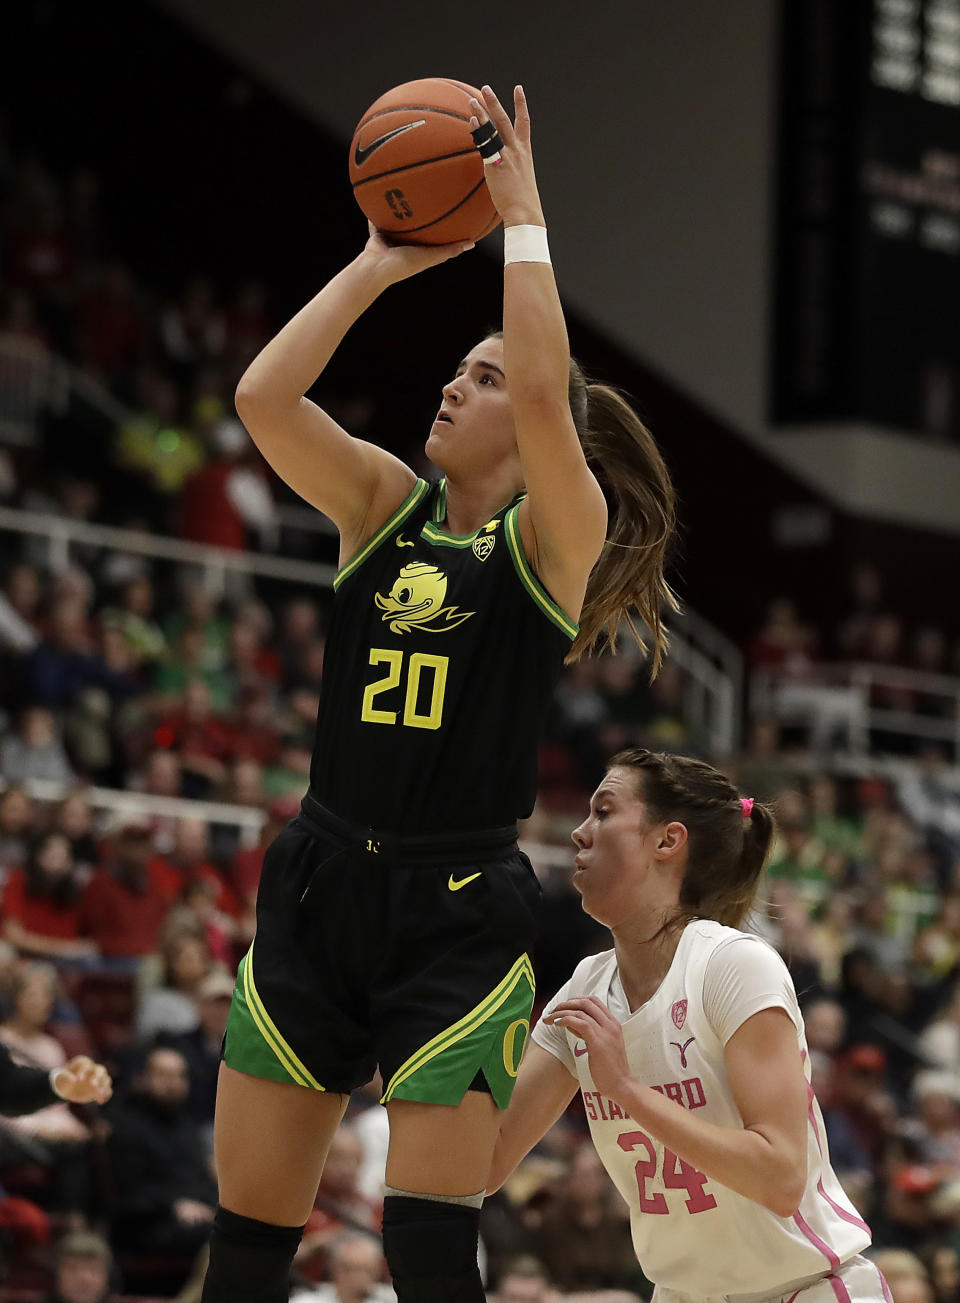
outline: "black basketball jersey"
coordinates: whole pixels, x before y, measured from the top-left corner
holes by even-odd
[[[445,482],[418,481],[410,496],[337,575],[311,771],[311,793],[324,805],[349,822],[406,834],[501,826],[530,815],[536,794],[538,740],[553,690],[577,627],[545,592],[524,556],[517,520],[520,498],[499,511],[473,535],[454,537],[439,528],[446,515]]]

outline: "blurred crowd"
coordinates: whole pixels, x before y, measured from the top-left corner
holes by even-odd
[[[242,578],[218,590],[201,571],[84,543],[58,558],[32,536],[4,533],[0,587],[0,1038],[22,1062],[53,1068],[80,1051],[108,1062],[118,1089],[106,1110],[58,1105],[0,1125],[0,1236],[11,1299],[98,1303],[118,1292],[198,1299],[206,1238],[216,1199],[212,1123],[218,1056],[237,964],[253,937],[255,895],[265,850],[305,792],[322,671],[328,594]],[[689,678],[670,660],[653,684],[632,645],[565,670],[541,753],[541,796],[522,835],[544,849],[534,858],[545,889],[545,934],[535,957],[542,1001],[566,979],[579,958],[608,944],[569,886],[569,837],[609,756],[628,743],[704,756],[726,768],[744,793],[775,804],[780,832],[752,925],[784,954],[799,992],[834,1165],[868,1222],[896,1303],[960,1303],[960,806],[952,743],[892,734],[859,719],[873,750],[899,756],[897,766],[843,767],[851,704],[814,670],[829,659],[954,675],[958,659],[937,627],[907,630],[885,606],[880,578],[866,566],[855,574],[848,620],[830,641],[780,598],[744,649],[750,669],[777,682],[754,697],[742,748],[716,756]],[[248,284],[224,296],[201,278],[167,298],[112,255],[101,178],[87,169],[60,175],[37,155],[8,148],[0,131],[0,500],[71,521],[125,524],[239,550],[277,542],[279,489],[231,414],[234,383],[273,327],[264,288]],[[626,1210],[591,1148],[578,1101],[482,1213],[482,1244],[490,1297],[502,1303],[628,1303],[651,1293],[633,1258]],[[332,1149],[294,1272],[300,1303],[390,1300],[378,1239],[387,1128],[375,1083],[357,1095]],[[871,705],[951,725],[957,699],[939,691],[887,685],[872,689]],[[98,401],[95,438],[75,396],[59,400],[51,358],[67,357],[120,405],[111,421]],[[356,399],[345,423],[360,433],[373,409]]]

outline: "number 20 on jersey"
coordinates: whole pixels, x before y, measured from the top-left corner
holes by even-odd
[[[441,726],[443,706],[449,660],[446,656],[415,652],[406,657],[402,649],[384,649],[372,648],[369,655],[369,665],[385,667],[385,674],[366,686],[363,696],[361,718],[364,722],[393,725],[399,722],[408,727],[436,730]],[[393,694],[375,705],[376,699],[387,693]],[[402,693],[402,718],[398,718]]]

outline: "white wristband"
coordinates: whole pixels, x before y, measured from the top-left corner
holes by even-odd
[[[516,225],[506,227],[504,233],[504,266],[517,262],[551,263],[546,228],[536,225]]]

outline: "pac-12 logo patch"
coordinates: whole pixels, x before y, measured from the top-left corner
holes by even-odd
[[[686,998],[674,1002],[671,1012],[672,1019],[678,1031],[682,1030],[686,1017],[688,1000]]]
[[[496,543],[495,531],[499,524],[499,520],[495,519],[484,525],[483,532],[473,541],[472,550],[477,559],[482,562],[486,560],[492,552]]]

